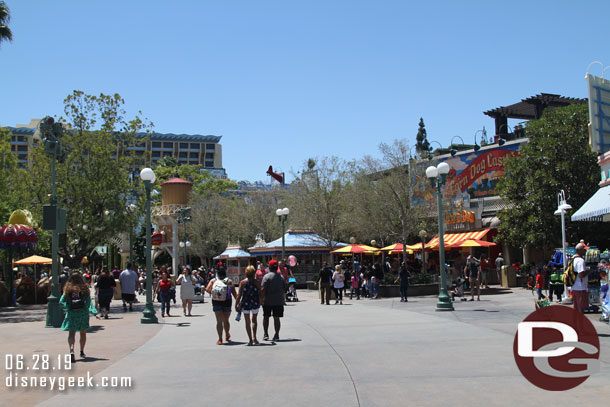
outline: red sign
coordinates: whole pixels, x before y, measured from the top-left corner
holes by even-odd
[[[479,155],[463,170],[457,175],[453,169],[449,174],[447,181],[447,194],[450,196],[455,196],[458,190],[462,192],[466,191],[470,187],[480,178],[495,171],[504,171],[504,159],[518,155],[518,151],[513,151],[501,149],[494,149]]]
[[[161,245],[163,241],[163,237],[162,233],[158,232],[156,232],[152,234],[151,239],[151,245],[156,246],[157,246]]]

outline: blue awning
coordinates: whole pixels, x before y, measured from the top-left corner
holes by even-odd
[[[608,185],[599,189],[586,203],[571,216],[571,221],[602,221],[603,215],[610,214],[610,185]]]

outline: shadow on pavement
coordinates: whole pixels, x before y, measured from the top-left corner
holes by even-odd
[[[80,359],[75,362],[80,363],[89,363],[98,361],[102,361],[108,360],[110,359],[102,358],[90,357],[88,356],[83,359]]]
[[[87,333],[95,333],[99,331],[105,330],[105,327],[101,325],[91,325],[87,331]]]
[[[303,341],[300,339],[294,338],[291,338],[287,339],[282,339],[272,342],[277,342],[281,343],[286,342],[299,342]]]
[[[235,346],[244,345],[247,343],[245,342],[232,341],[228,342],[224,342],[223,345],[226,346]]]

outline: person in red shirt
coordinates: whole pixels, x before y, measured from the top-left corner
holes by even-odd
[[[542,290],[544,286],[544,276],[541,268],[537,268],[536,283],[536,288],[538,295],[538,300],[540,300],[544,298],[543,293],[542,295]]]
[[[170,316],[170,302],[171,296],[170,289],[174,284],[172,280],[168,278],[168,274],[165,270],[162,274],[155,291],[154,295],[155,297],[160,294],[161,305],[162,317],[165,317],[165,315]]]

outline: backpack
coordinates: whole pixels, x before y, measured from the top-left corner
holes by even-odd
[[[73,292],[70,298],[68,303],[69,309],[74,311],[82,309],[85,305],[85,301],[83,296],[82,296],[80,292]]]
[[[469,271],[471,277],[476,278],[478,275],[479,264],[477,262],[473,261],[472,261],[469,266]]]
[[[227,283],[228,277],[223,280],[217,279],[214,283],[211,292],[212,300],[221,301],[227,301],[228,287]]]
[[[581,257],[576,255],[571,257],[563,274],[562,279],[565,285],[569,287],[573,286],[576,280],[577,275],[575,271],[574,270],[574,262],[575,258],[579,257]]]

